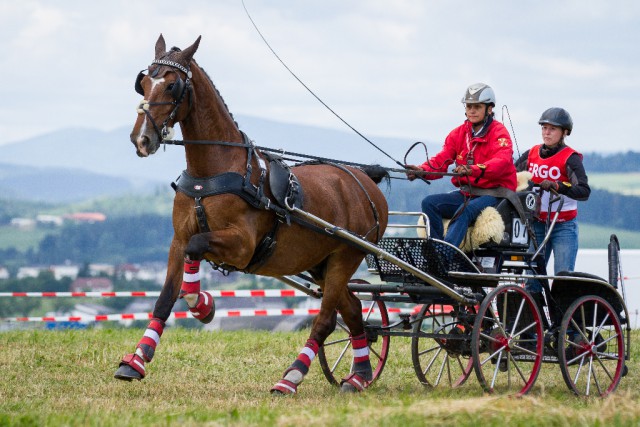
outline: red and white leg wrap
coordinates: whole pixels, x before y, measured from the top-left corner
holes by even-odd
[[[138,350],[137,348],[136,353],[132,354],[128,354],[121,359],[120,365],[128,365],[136,371],[141,375],[140,379],[145,377],[146,373],[144,361],[141,356],[137,354]]]
[[[160,338],[164,330],[165,324],[161,319],[153,318],[148,325],[142,338],[137,345],[135,353],[124,356],[119,365],[128,365],[140,374],[142,379],[146,376],[145,362],[151,362],[155,352],[155,350],[160,341]]]
[[[347,392],[358,392],[362,391],[369,386],[373,378],[372,368],[370,362],[368,342],[365,334],[364,333],[360,335],[350,337],[353,351],[354,361],[351,374],[344,378],[341,383],[341,390]]]
[[[180,298],[184,298],[190,311],[195,318],[202,321],[209,317],[212,319],[211,315],[214,309],[214,304],[213,297],[207,292],[200,291],[200,261],[185,260],[184,265],[183,281],[180,292]]]
[[[184,265],[183,280],[179,297],[184,298],[189,307],[195,307],[200,289],[200,261],[193,261],[185,259]]]
[[[154,356],[155,350],[160,341],[165,325],[164,321],[157,318],[153,318],[148,325],[142,338],[139,342],[136,349],[136,353],[143,358],[145,362],[150,362]]]
[[[359,373],[362,377],[369,380],[371,379],[372,371],[369,354],[368,342],[365,333],[357,336],[352,336],[351,338],[353,353],[353,372]]]
[[[209,316],[211,316],[210,321],[213,317],[211,315],[214,310],[214,302],[213,298],[210,293],[206,292],[200,292],[198,296],[197,302],[195,307],[189,307],[189,310],[196,319],[203,321]]]
[[[317,355],[319,348],[317,341],[309,339],[299,354],[297,358],[291,366],[290,369],[295,369],[299,371],[304,375],[307,374],[311,363]]]
[[[309,339],[293,363],[285,372],[282,379],[272,387],[271,392],[278,392],[282,394],[293,394],[297,392],[297,386],[303,381],[304,377],[308,372],[311,363],[317,354],[319,349],[317,341]]]

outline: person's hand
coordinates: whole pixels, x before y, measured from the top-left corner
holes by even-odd
[[[539,185],[539,186],[542,190],[549,191],[552,189],[555,191],[557,191],[559,187],[558,185],[555,181],[547,180],[543,180]]]
[[[418,175],[411,171],[424,171],[419,166],[413,165],[404,165],[407,170],[406,172],[408,180],[411,181],[415,180],[418,176]]]
[[[472,173],[471,167],[467,165],[458,165],[454,170],[455,173],[461,175],[466,176],[470,176]]]

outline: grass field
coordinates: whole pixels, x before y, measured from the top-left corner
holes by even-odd
[[[640,196],[640,173],[588,173],[589,185],[593,188],[605,190],[630,196]]]
[[[616,234],[619,240],[622,249],[640,249],[640,232],[636,232],[627,230],[622,230],[604,226],[599,226],[582,222],[579,222],[579,249],[606,249],[610,239],[611,234]]]
[[[148,376],[141,382],[130,383],[114,380],[113,375],[121,356],[133,350],[143,331],[134,329],[97,329],[65,331],[27,330],[0,333],[0,365],[2,372],[0,392],[0,426],[173,426],[265,425],[290,426],[338,426],[363,424],[369,426],[421,426],[426,425],[481,426],[637,426],[640,422],[639,354],[636,345],[633,349],[628,376],[623,379],[616,393],[605,399],[574,397],[566,387],[557,365],[545,364],[533,392],[523,398],[484,395],[473,374],[460,389],[427,389],[417,381],[411,363],[409,338],[392,338],[389,360],[380,379],[363,394],[345,395],[328,383],[315,360],[297,395],[290,397],[271,397],[269,390],[296,356],[309,332],[275,333],[247,331],[235,332],[210,332],[177,328],[166,329],[153,362],[148,367]],[[640,335],[636,330],[631,341],[637,340]]]

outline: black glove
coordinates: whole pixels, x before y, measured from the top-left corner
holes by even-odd
[[[556,191],[557,191],[559,187],[557,183],[555,181],[547,180],[543,180],[539,185],[539,187],[543,190],[548,191],[552,189]]]

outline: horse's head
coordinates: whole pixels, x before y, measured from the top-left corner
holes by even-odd
[[[191,74],[190,67],[192,59],[199,45],[201,36],[190,46],[183,50],[174,47],[167,52],[164,38],[160,34],[155,47],[155,59],[148,68],[147,75],[144,70],[139,73],[135,82],[135,90],[144,97],[137,108],[138,116],[130,136],[131,141],[136,148],[138,156],[145,157],[156,152],[163,139],[171,139],[173,135],[173,126],[188,116],[192,101]]]

